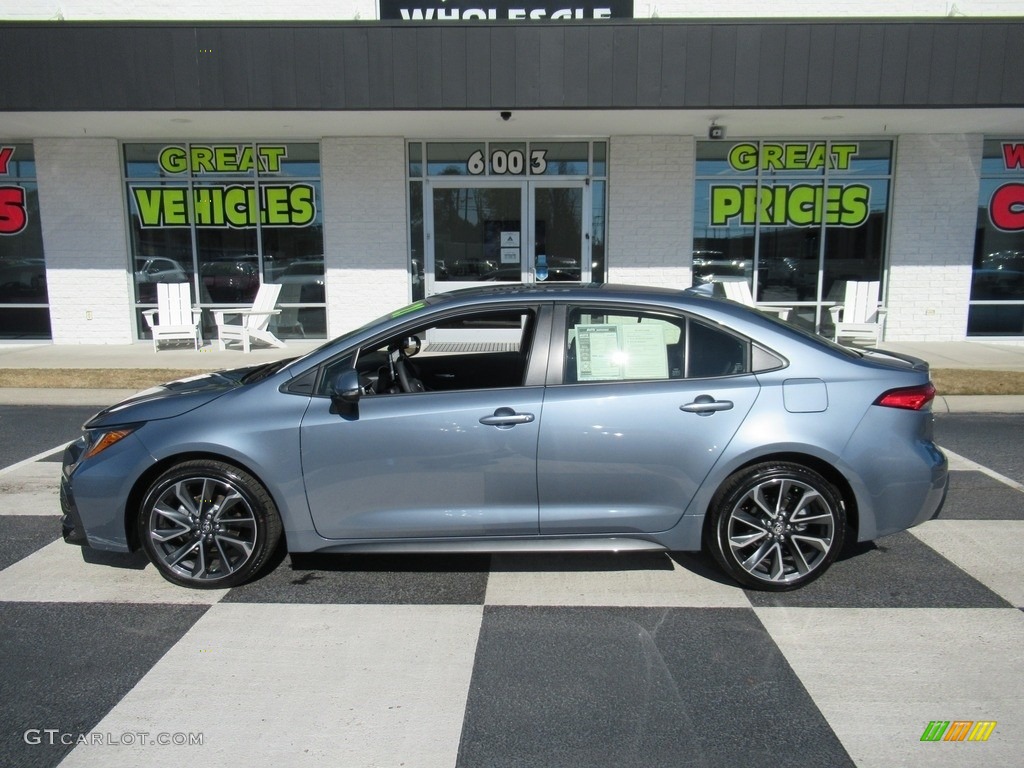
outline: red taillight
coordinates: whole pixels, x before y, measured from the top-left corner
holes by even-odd
[[[921,410],[934,399],[936,392],[932,382],[923,385],[889,390],[878,397],[873,403],[880,406],[914,410]]]

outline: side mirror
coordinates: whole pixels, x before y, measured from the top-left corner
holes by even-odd
[[[353,405],[357,404],[362,395],[359,373],[355,369],[347,368],[337,375],[332,382],[330,391],[332,402]]]

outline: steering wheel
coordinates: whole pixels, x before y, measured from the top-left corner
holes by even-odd
[[[400,354],[394,362],[395,371],[401,390],[407,393],[414,393],[425,392],[426,389],[422,381],[417,377],[417,373],[412,363],[404,354]]]

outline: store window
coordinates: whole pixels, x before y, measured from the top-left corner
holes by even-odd
[[[0,339],[47,340],[51,338],[46,275],[33,146],[29,144],[0,144]]]
[[[607,191],[607,141],[454,141],[450,142],[409,142],[408,165],[410,240],[410,276],[413,298],[473,285],[500,282],[603,282],[605,271],[605,214]]]
[[[793,306],[792,322],[828,335],[832,329],[827,307],[842,302],[846,281],[883,281],[892,169],[892,143],[888,141],[843,141],[791,141],[698,142],[693,271],[693,284],[739,280],[747,281],[758,303]]]
[[[154,143],[123,145],[138,334],[141,339],[148,336],[147,324],[139,321],[142,311],[155,306],[157,282],[189,282],[201,308],[246,306],[252,302],[262,282],[283,285],[277,307],[283,311],[272,320],[271,330],[280,338],[323,338],[326,334],[326,314],[319,146],[314,143]],[[204,332],[212,334],[212,314],[204,312]]]
[[[968,324],[968,336],[1024,336],[1024,140],[987,140],[984,147]]]

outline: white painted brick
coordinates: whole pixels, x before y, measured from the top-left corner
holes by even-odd
[[[133,342],[130,286],[123,198],[117,142],[111,139],[40,139],[35,142],[36,162],[53,340],[55,344],[120,344]]]
[[[695,144],[692,136],[618,136],[610,138],[609,171],[607,273],[608,281],[683,288],[689,287],[691,278]]]
[[[894,180],[892,230],[886,303],[889,308],[885,337],[889,341],[932,341],[961,340],[965,338],[972,269],[983,137],[975,135],[906,135],[899,139]]]
[[[324,138],[321,145],[321,162],[324,196],[324,244],[329,336],[339,335],[409,301],[410,295],[408,272],[408,222],[404,139],[392,137],[358,138]]]

